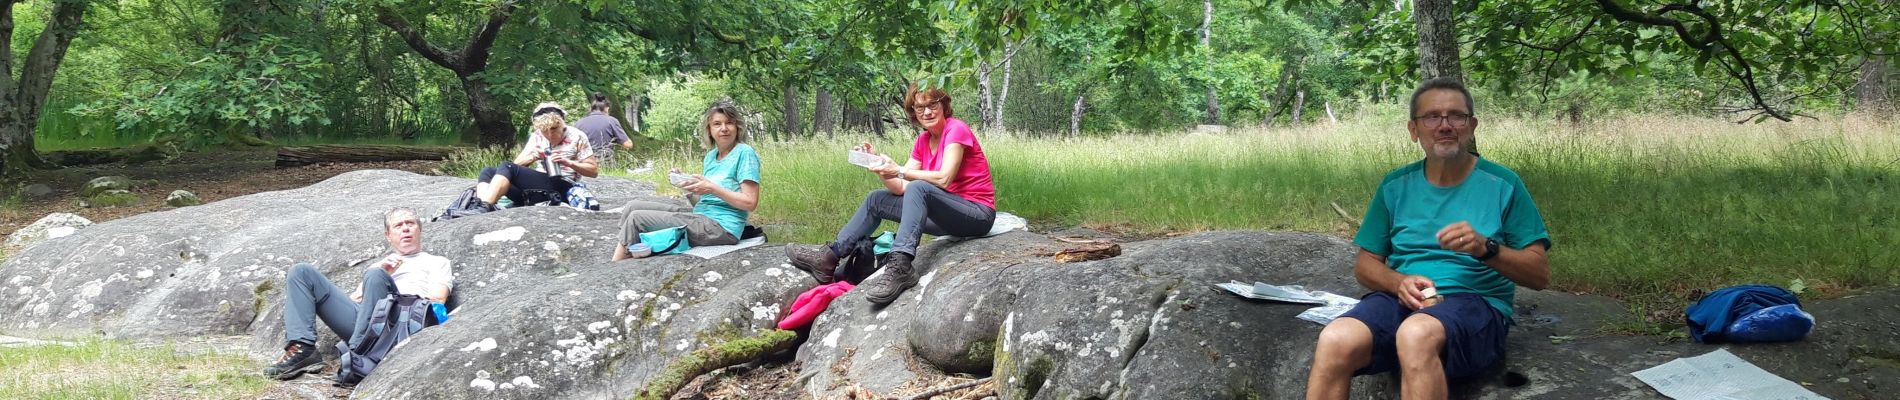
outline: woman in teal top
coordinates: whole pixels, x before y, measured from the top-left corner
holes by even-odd
[[[738,243],[750,212],[756,208],[760,194],[760,158],[752,147],[744,143],[747,138],[738,110],[728,102],[722,101],[710,106],[702,120],[702,138],[710,148],[703,161],[703,172],[681,187],[693,205],[690,209],[682,205],[637,200],[627,203],[621,225],[620,240],[612,260],[646,257],[651,250],[640,243],[639,233],[681,227],[687,232],[688,245],[696,246],[730,245]]]

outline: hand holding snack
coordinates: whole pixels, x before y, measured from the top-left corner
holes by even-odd
[[[668,177],[670,183],[677,187],[683,188],[692,183],[696,180],[693,176],[685,173],[676,168],[674,168],[669,172]]]

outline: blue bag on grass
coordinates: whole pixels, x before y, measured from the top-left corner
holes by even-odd
[[[1776,286],[1752,284],[1724,288],[1709,294],[1685,311],[1688,327],[1693,338],[1700,343],[1789,341],[1803,339],[1815,325],[1812,316],[1799,310],[1799,299],[1792,293]]]
[[[1764,308],[1740,318],[1730,325],[1727,338],[1735,342],[1776,342],[1800,340],[1809,334],[1814,326],[1813,316],[1801,310],[1797,304],[1787,304]]]
[[[653,254],[679,254],[691,249],[691,245],[688,242],[686,230],[681,226],[648,232],[643,232],[639,234],[640,241],[650,247]]]

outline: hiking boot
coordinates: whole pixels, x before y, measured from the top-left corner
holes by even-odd
[[[291,342],[286,347],[285,352],[276,363],[267,367],[263,372],[265,376],[280,380],[287,380],[294,379],[305,373],[315,373],[322,370],[323,364],[314,345],[300,342]]]
[[[913,271],[912,263],[914,256],[909,254],[895,251],[888,253],[881,273],[866,280],[858,289],[864,290],[868,299],[874,304],[888,304],[894,301],[906,290],[916,285],[917,279]]]
[[[793,266],[808,273],[821,284],[829,284],[836,280],[834,273],[840,259],[828,246],[820,246],[798,245],[786,245],[786,253]]]

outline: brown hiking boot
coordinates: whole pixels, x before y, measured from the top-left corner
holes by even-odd
[[[819,284],[829,284],[836,280],[834,273],[841,259],[832,252],[828,246],[794,245],[786,245],[786,254],[793,266],[810,274]]]
[[[321,371],[324,366],[314,345],[292,341],[286,347],[284,353],[276,363],[267,367],[263,372],[265,376],[280,380],[287,380],[294,379],[305,373],[313,373]]]
[[[880,273],[866,280],[858,289],[864,290],[868,299],[874,304],[888,304],[894,301],[906,290],[916,285],[918,279],[913,272],[913,256],[909,254],[900,252],[892,252],[887,254],[888,258]]]

